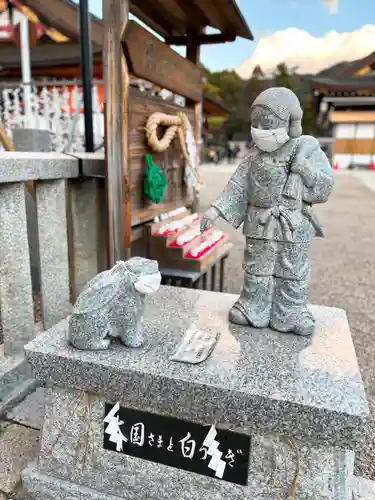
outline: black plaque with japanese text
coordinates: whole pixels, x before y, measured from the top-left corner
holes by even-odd
[[[183,420],[120,407],[118,403],[115,405],[105,404],[104,431],[104,449],[115,451],[131,456],[181,469],[245,486],[247,484],[250,449],[250,436],[226,430],[218,429],[214,426],[205,426]]]

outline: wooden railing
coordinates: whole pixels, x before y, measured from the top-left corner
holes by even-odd
[[[78,153],[74,156],[57,153],[29,153],[11,152],[0,154],[0,300],[3,350],[5,357],[22,354],[24,345],[41,330],[51,327],[69,314],[72,302],[87,281],[106,267],[106,242],[104,181],[103,177],[104,163],[103,153]],[[24,184],[29,181],[33,182],[34,192],[30,194]]]

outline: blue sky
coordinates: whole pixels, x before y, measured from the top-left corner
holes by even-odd
[[[259,38],[290,27],[295,27],[307,31],[314,36],[322,36],[330,30],[341,32],[353,31],[368,23],[375,24],[375,0],[339,0],[337,13],[331,13],[322,0],[238,0],[239,6],[255,38],[254,42],[238,39],[234,42],[220,45],[202,47],[202,62],[212,71],[237,67],[251,55]],[[89,0],[90,11],[101,18],[101,0]],[[369,52],[375,49],[375,40],[374,47],[369,47]]]

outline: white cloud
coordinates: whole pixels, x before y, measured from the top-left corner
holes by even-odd
[[[322,0],[323,4],[326,6],[330,13],[334,14],[338,12],[339,4],[339,0]]]
[[[251,57],[241,64],[237,69],[238,74],[244,78],[250,77],[254,68],[258,63],[266,74],[272,73],[279,62],[284,62],[289,66],[298,66],[298,73],[310,73],[314,74],[336,63],[346,61],[352,61],[366,56],[373,50],[375,35],[375,25],[366,25],[356,31],[345,33],[339,33],[335,31],[329,31],[322,37],[314,37],[306,31],[295,28],[289,28],[264,37],[260,39]]]

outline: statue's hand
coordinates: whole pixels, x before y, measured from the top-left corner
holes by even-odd
[[[204,214],[201,218],[200,228],[201,232],[203,232],[218,219],[219,215],[220,215],[218,210],[214,207],[210,207]]]

